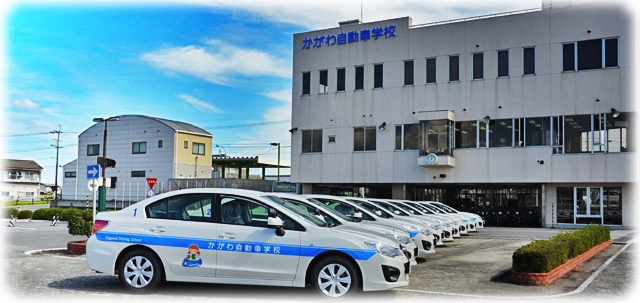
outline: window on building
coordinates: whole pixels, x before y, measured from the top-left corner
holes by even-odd
[[[461,121],[455,123],[455,148],[477,148],[477,121]]]
[[[576,62],[574,61],[576,60],[575,55],[575,43],[564,43],[566,44],[562,44],[563,60],[563,71],[575,71]]]
[[[500,50],[497,52],[498,70],[498,77],[509,77],[509,51],[507,50]]]
[[[459,74],[459,55],[454,55],[456,56],[449,56],[449,81],[451,82],[460,81]]]
[[[376,127],[354,127],[354,151],[376,151]]]
[[[363,90],[364,88],[364,66],[356,66],[355,69],[355,90]]]
[[[162,148],[163,146],[163,140],[158,140],[158,148]]]
[[[320,71],[319,72],[319,94],[327,93],[328,91],[328,71],[326,70],[322,70]]]
[[[523,74],[526,75],[535,75],[536,72],[535,67],[535,47],[526,47],[528,48],[523,48]]]
[[[536,118],[526,118],[526,122],[525,131],[526,135],[525,146],[551,146],[551,132],[550,117],[538,117]]]
[[[383,64],[375,64],[374,67],[374,88],[383,88]]]
[[[184,141],[184,148],[187,149],[188,149],[188,141]]]
[[[76,172],[65,172],[65,178],[76,178]]]
[[[87,156],[94,156],[99,155],[100,145],[98,144],[93,144],[91,145],[87,145]]]
[[[488,137],[488,133],[487,129],[489,126],[482,121],[478,121],[478,129],[477,127],[478,140],[477,138],[478,143],[477,147],[482,148],[487,148],[488,146]],[[489,125],[490,124],[494,121],[490,121]]]
[[[607,143],[606,152],[636,152],[635,148],[628,139],[631,138],[628,134],[629,130],[633,131],[633,130],[637,129],[634,117],[635,116],[628,113],[621,113],[619,117],[613,119],[613,114],[609,113],[606,116],[606,141]]]
[[[608,39],[604,39],[605,48],[604,46],[605,52],[604,56],[605,60],[605,68],[610,67],[618,67],[619,65],[618,42],[618,38],[612,38]]]
[[[513,119],[498,119],[496,120],[492,120],[489,124],[489,147],[513,147]]]
[[[578,63],[578,70],[602,69],[602,39],[598,39],[594,40],[581,41],[577,42],[577,49],[578,55],[577,59]]]
[[[419,156],[423,156],[434,152],[437,155],[450,155],[451,137],[451,131],[453,122],[445,119],[440,120],[420,121],[419,126],[420,140],[419,138],[420,150]]]
[[[483,65],[484,61],[483,57],[483,53],[476,53],[474,54],[473,55],[473,79],[476,80],[483,79],[484,77],[484,67]]]
[[[556,190],[557,213],[557,223],[567,223],[574,224],[574,196],[573,187],[557,187]]]
[[[145,154],[146,152],[146,142],[133,142],[132,145],[132,153],[135,154]]]
[[[589,70],[616,67],[619,67],[619,48],[618,44],[619,40],[616,36],[615,38],[596,39],[566,43],[562,44],[563,50],[563,71],[570,71],[581,70]]]
[[[338,68],[337,71],[337,88],[336,88],[338,92],[344,92],[346,88],[345,89],[346,83],[346,77],[345,79],[346,73],[346,69],[344,68]]]
[[[525,122],[525,118],[516,118],[515,117],[513,126],[514,132],[514,146],[517,147],[524,147],[525,141],[525,131],[526,127]]]
[[[328,137],[328,143],[335,143],[336,141],[336,137],[335,135],[331,135],[329,136]]]
[[[145,171],[131,171],[131,177],[145,177]]]
[[[419,124],[405,124],[403,125],[396,125],[395,142],[395,150],[419,150]]]
[[[551,117],[551,123],[552,133],[551,144],[553,148],[553,154],[562,154],[564,149],[564,141],[563,137],[564,131],[564,127],[563,118],[560,116]]]
[[[426,83],[429,84],[435,84],[436,82],[436,58],[427,58],[426,61]]]
[[[622,225],[622,187],[604,187],[603,190],[603,223],[609,225]]]
[[[591,152],[591,115],[577,115],[573,116],[565,116],[564,121],[564,143],[565,153],[587,153]]]
[[[201,155],[205,155],[205,144],[203,143],[195,143],[195,141],[192,145],[192,154]]]
[[[310,93],[311,80],[310,77],[311,73],[309,72],[303,72],[302,75],[302,94],[305,95],[309,95]]]
[[[322,129],[317,129],[313,130],[302,130],[302,153],[322,153],[322,139],[323,133]]]
[[[414,83],[414,62],[415,61],[412,60],[408,61],[404,61],[404,85],[413,85]]]

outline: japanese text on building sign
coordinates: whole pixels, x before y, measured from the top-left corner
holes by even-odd
[[[371,30],[365,29],[358,31],[357,30],[346,33],[342,32],[336,36],[335,35],[317,36],[313,39],[309,38],[304,38],[302,49],[317,48],[321,47],[324,42],[328,46],[338,45],[363,41],[371,39],[376,40],[381,37],[387,38],[396,37],[395,32],[396,28],[395,24],[383,27],[375,27]]]

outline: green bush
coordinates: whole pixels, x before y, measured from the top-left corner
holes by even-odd
[[[563,264],[569,259],[574,258],[596,246],[610,239],[610,227],[599,225],[589,225],[573,232],[562,232],[556,235],[549,240],[537,240],[521,247],[514,252],[512,258],[514,271],[520,272],[537,273],[547,273]]]
[[[17,214],[18,219],[27,219],[32,218],[33,212],[34,211],[28,210],[22,210]]]
[[[69,212],[70,216],[68,226],[68,230],[69,234],[74,235],[84,235],[89,237],[93,234],[92,211],[90,210],[77,210],[74,212]]]
[[[37,220],[52,220],[54,215],[56,215],[56,213],[60,214],[61,213],[63,209],[61,208],[41,208],[36,210],[33,214],[33,215],[32,219]]]
[[[5,207],[3,216],[6,218],[11,218],[11,216],[16,217],[17,217],[19,213],[18,209],[14,208],[6,208]]]
[[[80,211],[80,209],[72,208],[66,208],[61,211],[59,217],[60,215],[59,220],[62,221],[69,221],[72,216],[76,213]]]

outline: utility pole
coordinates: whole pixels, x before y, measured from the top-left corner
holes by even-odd
[[[56,167],[55,174],[55,187],[54,200],[58,201],[58,182],[59,156],[59,149],[61,148],[59,144],[60,140],[61,129],[61,125],[57,125],[59,126],[59,128],[56,132],[56,130],[49,132],[52,133],[57,133],[57,142],[54,146],[53,144],[50,146],[56,147],[56,162],[55,169]]]
[[[280,143],[271,143],[272,146],[277,146],[278,148],[278,159],[277,176],[277,181],[280,181]]]
[[[120,116],[115,116],[104,119],[102,118],[94,118],[92,122],[103,122],[105,123],[103,139],[103,152],[102,157],[99,157],[98,161],[101,166],[102,170],[102,178],[103,182],[101,187],[99,189],[99,211],[105,211],[106,207],[106,167],[115,167],[115,162],[111,159],[106,158],[107,132],[107,125],[108,121],[120,121]]]

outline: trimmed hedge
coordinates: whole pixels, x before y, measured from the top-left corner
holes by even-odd
[[[63,209],[64,208],[40,208],[35,211],[33,215],[32,219],[37,220],[52,220],[54,215],[62,213]]]
[[[16,217],[18,216],[19,212],[17,208],[5,208],[3,212],[4,212],[3,215],[5,218],[11,218],[11,216]]]
[[[93,231],[93,214],[92,210],[82,210],[76,209],[76,211],[66,213],[70,216],[68,224],[68,230],[69,234],[74,235],[84,235],[88,238],[92,235]]]
[[[18,219],[27,219],[32,218],[33,212],[34,211],[28,210],[21,210],[18,214]]]
[[[517,272],[536,273],[547,273],[563,264],[568,260],[574,258],[596,246],[609,240],[610,238],[610,229],[608,226],[596,225],[589,225],[573,232],[562,232],[556,235],[549,240],[537,240],[523,246],[515,251],[512,256],[513,264],[513,270]]]

